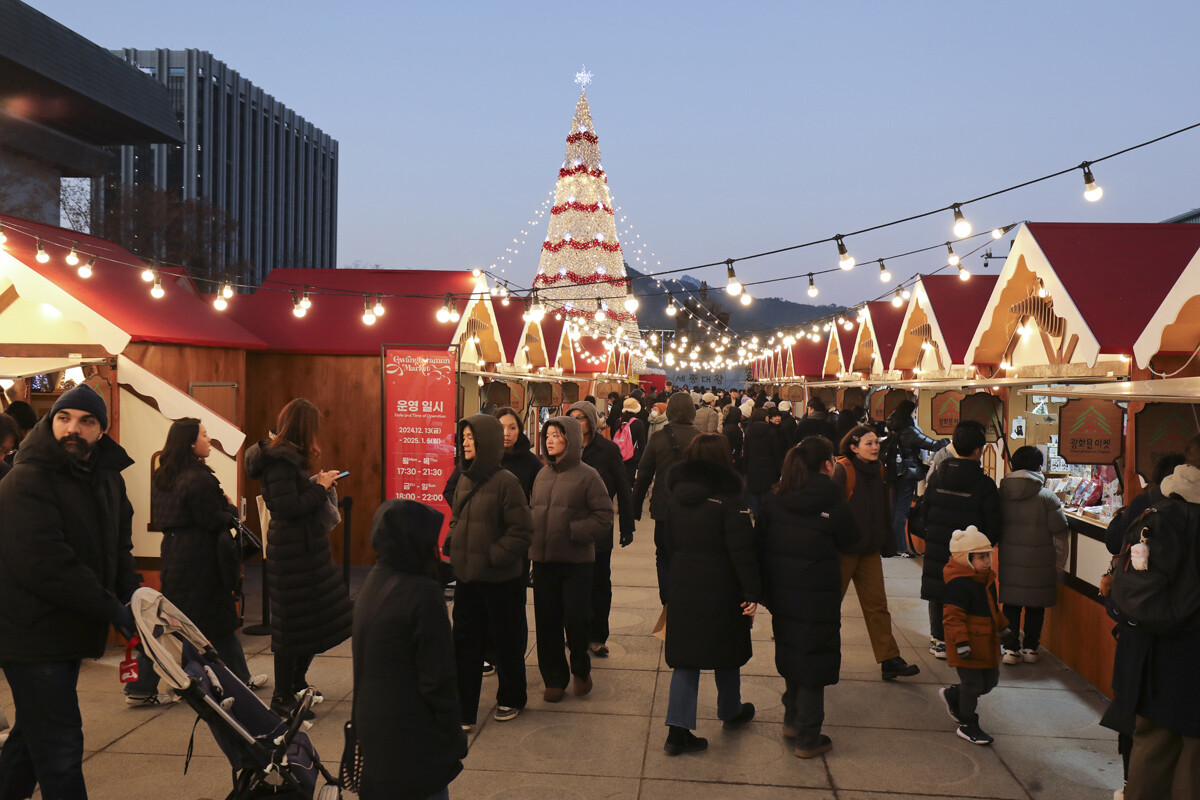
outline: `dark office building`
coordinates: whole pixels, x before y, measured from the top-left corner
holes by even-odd
[[[218,239],[207,270],[256,286],[273,267],[335,268],[336,252],[338,142],[204,50],[144,50],[124,49],[111,52],[167,86],[185,137],[185,145],[158,144],[120,147],[118,170],[109,175],[109,187],[115,181],[130,185],[155,185],[182,199],[204,199],[237,221],[236,231]]]

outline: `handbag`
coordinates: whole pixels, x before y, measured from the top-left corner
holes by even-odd
[[[339,768],[339,784],[342,789],[358,794],[360,790],[364,764],[364,759],[358,738],[353,712],[359,696],[356,691],[350,719],[344,725],[344,747]],[[359,688],[363,650],[371,622],[382,602],[400,580],[401,573],[393,572],[384,583],[369,608],[365,611],[360,630],[360,635],[352,639],[354,690]]]
[[[667,610],[667,606],[664,605],[656,622],[652,630],[652,635],[657,638],[665,642],[666,640]]]

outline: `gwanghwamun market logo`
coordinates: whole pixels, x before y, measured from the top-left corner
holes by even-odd
[[[1107,463],[1121,454],[1123,443],[1122,432],[1123,411],[1113,403],[1088,399],[1069,401],[1062,409],[1060,420],[1060,447],[1063,458],[1072,463]]]

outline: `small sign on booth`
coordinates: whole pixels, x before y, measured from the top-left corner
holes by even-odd
[[[1061,408],[1059,414],[1059,456],[1069,464],[1110,464],[1123,453],[1124,442],[1123,428],[1124,410],[1112,401],[1094,398],[1069,399]]]
[[[1156,463],[1162,456],[1183,453],[1190,439],[1200,431],[1196,422],[1200,404],[1147,403],[1142,410],[1134,415],[1136,442],[1136,470],[1144,478],[1149,480],[1153,474]]]
[[[931,413],[931,427],[934,432],[943,436],[951,436],[960,420],[960,406],[965,396],[961,391],[947,391],[935,395],[932,400]]]
[[[960,419],[977,421],[982,424],[985,430],[986,438],[989,443],[995,443],[1001,436],[1001,429],[1004,416],[1004,402],[998,397],[984,392],[980,392],[965,397],[960,404]]]

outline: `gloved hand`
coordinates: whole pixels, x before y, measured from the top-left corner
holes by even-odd
[[[137,633],[136,625],[132,611],[128,605],[120,605],[116,618],[113,622],[114,627],[128,640]]]
[[[633,531],[621,531],[619,541],[621,547],[625,547],[633,542]]]
[[[969,659],[972,652],[969,643],[964,642],[957,645],[955,650],[960,658]]]

